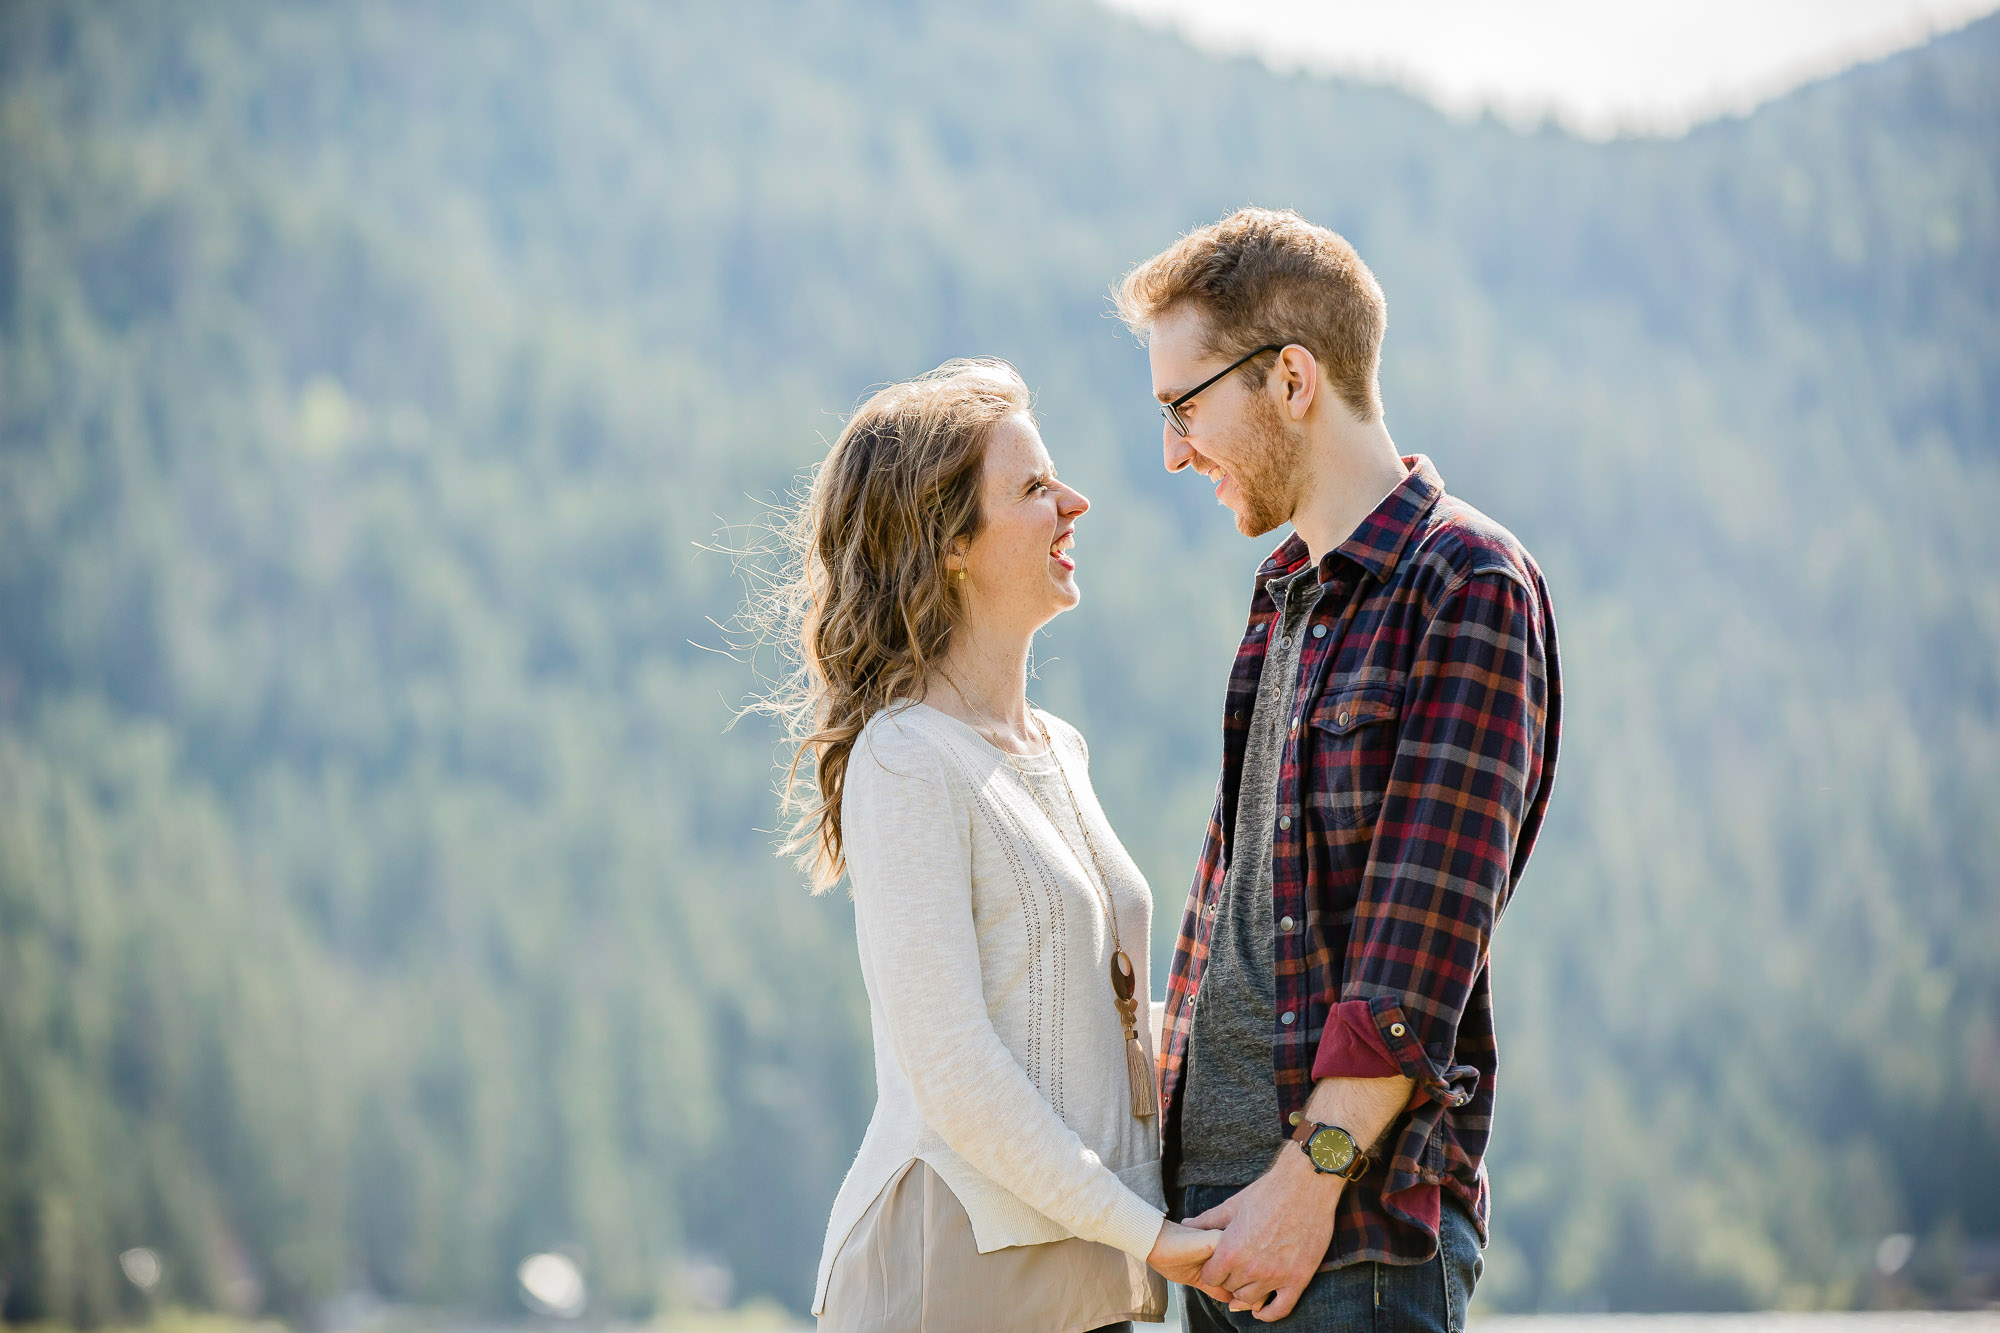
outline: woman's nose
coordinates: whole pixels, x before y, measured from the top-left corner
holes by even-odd
[[[1074,517],[1079,516],[1088,510],[1091,502],[1080,492],[1071,487],[1064,487],[1067,492],[1062,512],[1067,517]]]

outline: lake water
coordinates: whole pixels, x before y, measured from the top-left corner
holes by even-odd
[[[1977,1312],[1771,1313],[1716,1315],[1611,1315],[1491,1316],[1472,1320],[1471,1333],[1973,1333],[2000,1332],[2000,1310]],[[749,1327],[742,1323],[686,1324],[687,1333],[725,1333]],[[1177,1315],[1165,1325],[1135,1325],[1137,1333],[1150,1329],[1175,1330],[1180,1327]],[[795,1333],[810,1333],[810,1325],[791,1325]],[[669,1324],[667,1330],[680,1330],[683,1326]],[[782,1327],[758,1324],[759,1329]]]
[[[2000,1330],[2000,1311],[1968,1312],[1766,1313],[1718,1315],[1642,1315],[1495,1316],[1474,1320],[1471,1327],[1479,1333],[1903,1333],[1972,1333],[1976,1330]]]

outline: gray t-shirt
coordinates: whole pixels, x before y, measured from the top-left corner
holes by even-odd
[[[1265,586],[1280,610],[1277,637],[1268,645],[1249,727],[1234,824],[1234,846],[1222,891],[1213,909],[1217,914],[1190,1032],[1180,1124],[1179,1185],[1242,1186],[1264,1173],[1282,1146],[1274,1072],[1275,982],[1272,864],[1278,780],[1297,683],[1304,623],[1320,593],[1316,567],[1309,565],[1288,578],[1271,578]]]

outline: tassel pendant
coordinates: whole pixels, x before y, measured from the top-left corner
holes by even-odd
[[[1157,1115],[1158,1099],[1152,1062],[1147,1056],[1138,1034],[1135,989],[1135,973],[1129,958],[1121,949],[1116,949],[1111,958],[1111,981],[1126,1040],[1125,1047],[1131,1113],[1135,1118],[1146,1119]]]
[[[1130,1094],[1131,1115],[1139,1119],[1149,1119],[1157,1113],[1158,1098],[1152,1061],[1147,1057],[1136,1032],[1128,1029],[1126,1044],[1126,1057]]]

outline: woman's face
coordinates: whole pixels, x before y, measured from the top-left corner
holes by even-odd
[[[1090,507],[1086,497],[1056,479],[1055,470],[1037,430],[1025,413],[1017,413],[1001,421],[989,436],[982,478],[982,529],[961,558],[967,576],[959,585],[974,620],[996,625],[1024,626],[1031,631],[1078,603],[1080,595],[1075,579],[1073,522]]]

